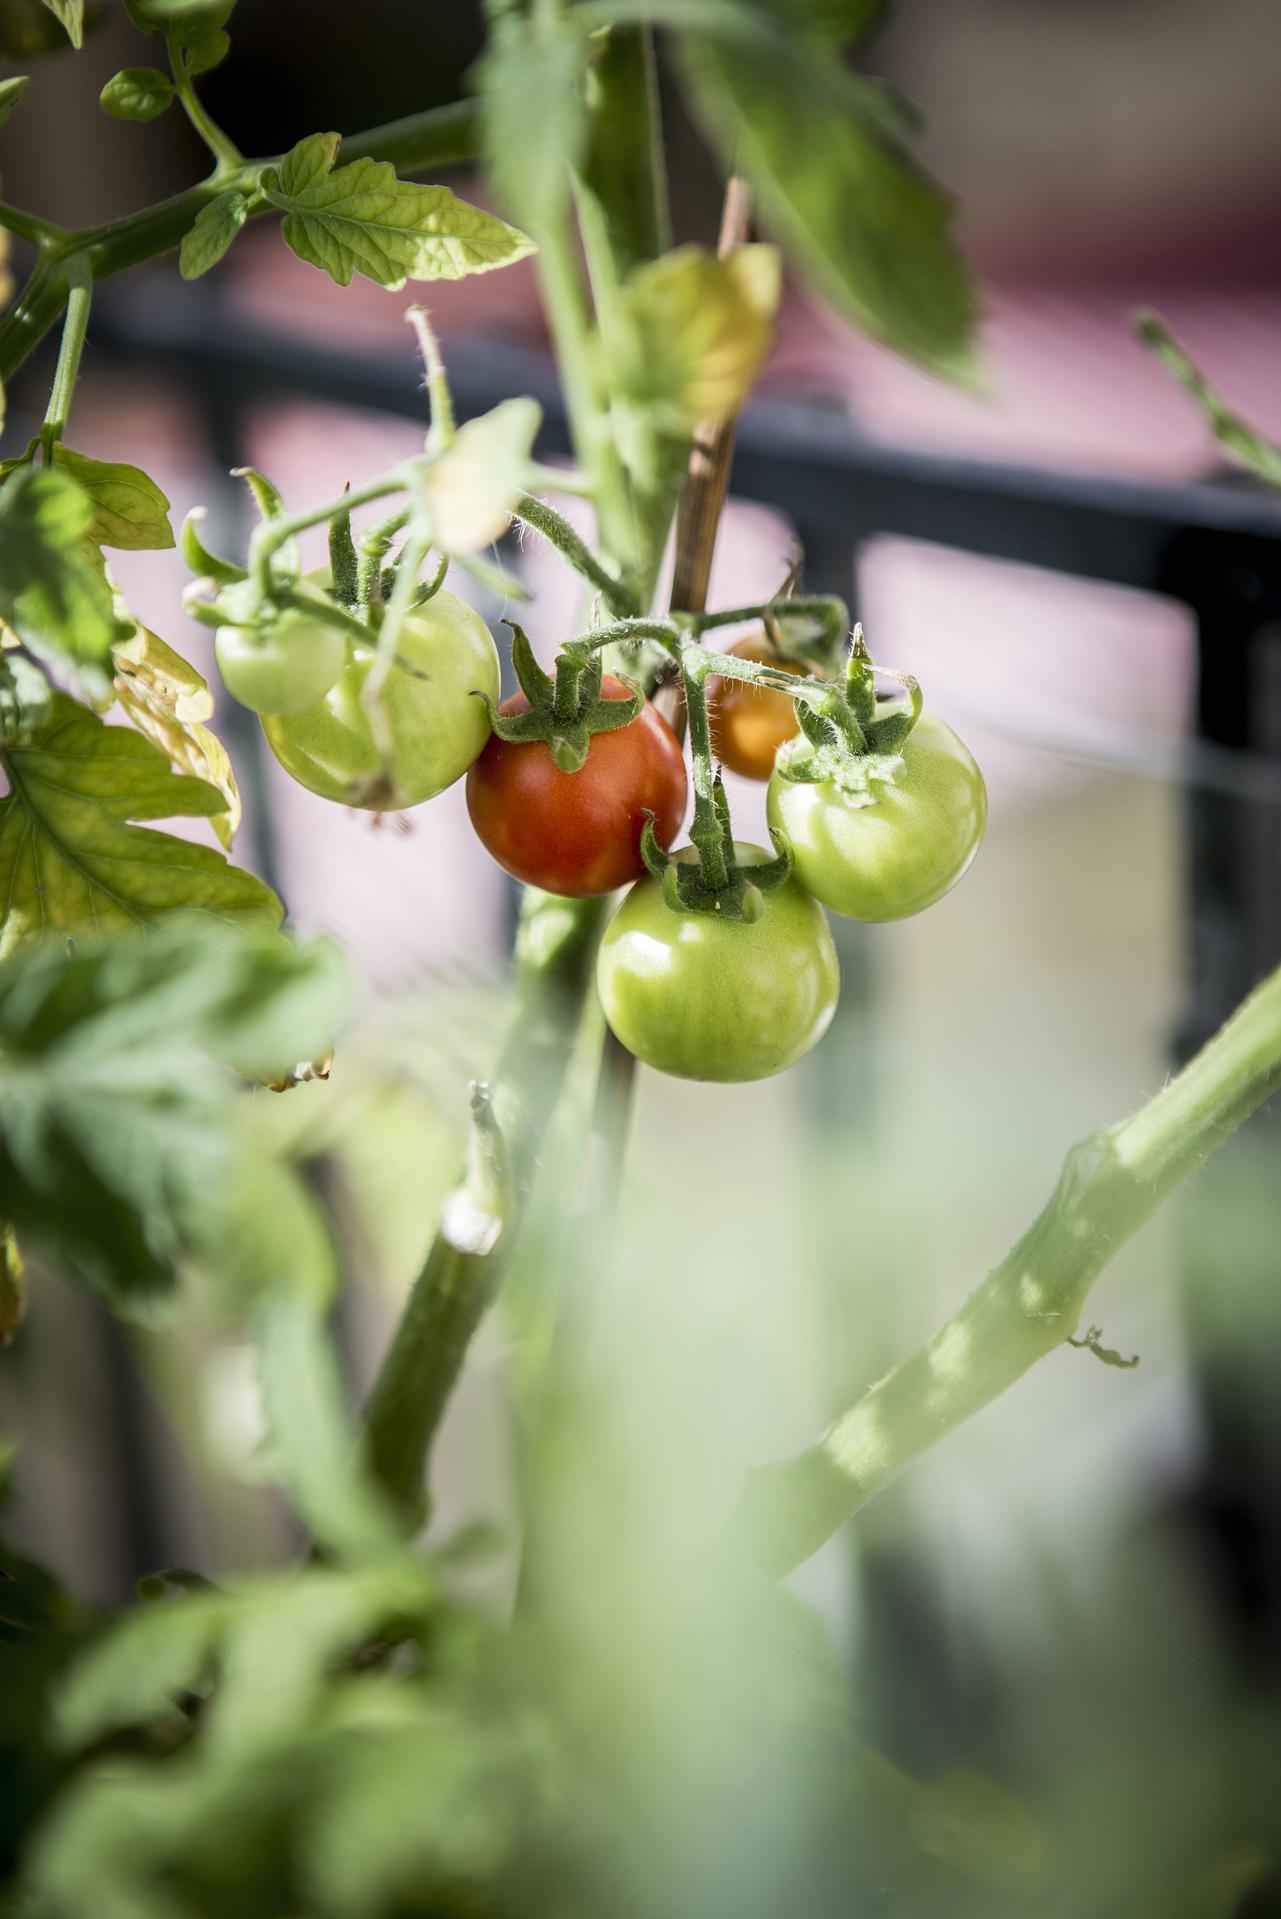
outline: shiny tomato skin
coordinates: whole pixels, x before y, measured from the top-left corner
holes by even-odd
[[[473,608],[443,589],[404,621],[396,660],[382,695],[392,735],[391,787],[378,789],[381,761],[361,692],[375,659],[374,647],[349,646],[346,665],[325,697],[296,715],[262,717],[264,736],[283,768],[308,789],[334,802],[382,811],[403,810],[429,799],[460,779],[480,753],[490,732],[485,696],[495,701],[499,688],[499,659],[489,628]]]
[[[791,783],[776,772],[767,796],[768,822],[788,839],[799,881],[836,914],[866,922],[885,922],[908,917],[938,902],[963,875],[976,854],[986,823],[987,793],[981,772],[967,748],[947,724],[926,710],[900,749],[904,769],[898,781],[878,788],[874,803],[860,804],[831,783]]]
[[[671,728],[649,702],[629,725],[592,736],[584,766],[570,774],[557,768],[547,742],[509,743],[493,734],[467,776],[467,803],[474,830],[493,858],[514,878],[549,892],[574,898],[607,894],[637,878],[645,869],[639,846],[647,809],[654,813],[654,831],[661,847],[668,848],[679,830],[686,808],[687,778],[683,754]],[[601,684],[604,698],[628,698],[628,688],[607,675]],[[501,705],[504,715],[528,711],[529,701],[519,692]]]
[[[708,694],[708,710],[713,750],[725,768],[752,780],[767,781],[773,773],[777,749],[798,733],[794,700],[777,690],[719,676],[713,679]],[[782,658],[762,634],[750,634],[726,649],[729,654],[750,661],[777,666],[800,677],[809,671],[802,663]]]
[[[793,877],[761,895],[761,915],[754,921],[728,921],[710,913],[681,911],[669,906],[663,884],[647,875],[628,892],[604,935],[597,963],[597,986],[606,1020],[621,1043],[646,1065],[680,1078],[733,1083],[770,1077],[803,1057],[824,1033],[836,1008],[840,983],[837,956],[824,911]],[[771,859],[773,855],[747,843],[735,848],[741,869]],[[674,858],[692,859],[694,849],[685,847]]]
[[[260,714],[291,715],[325,697],[343,668],[347,648],[342,633],[322,621],[292,610],[284,612],[274,626],[260,633],[232,626],[221,627],[215,637],[215,654],[221,677],[229,693],[241,704]]]

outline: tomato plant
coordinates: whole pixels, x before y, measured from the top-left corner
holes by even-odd
[[[274,754],[288,773],[308,789],[329,800],[378,809],[408,808],[420,804],[459,780],[483,749],[489,733],[483,697],[496,698],[500,676],[497,652],[487,627],[469,606],[443,590],[401,624],[383,698],[390,739],[390,756],[385,769],[365,695],[378,652],[372,633],[368,644],[353,643],[345,665],[323,699],[283,714],[263,713],[263,732]]]
[[[472,823],[483,845],[507,872],[523,882],[557,894],[582,897],[612,892],[644,872],[640,843],[647,815],[652,816],[658,844],[668,848],[679,830],[686,805],[687,781],[681,748],[665,719],[648,703],[627,726],[592,737],[583,766],[572,773],[559,769],[546,742],[509,742],[493,734],[467,775],[467,802]],[[529,713],[531,701],[523,692],[511,696],[500,709],[506,715]],[[605,699],[626,699],[627,687],[606,675],[601,688]]]
[[[712,912],[690,912],[673,903],[663,881],[649,875],[631,889],[604,932],[596,981],[607,1021],[628,1051],[653,1068],[681,1077],[713,1081],[750,1081],[773,1075],[801,1058],[821,1037],[833,1017],[839,992],[839,966],[822,908],[792,879],[762,895],[754,914],[730,921]],[[772,856],[751,844],[738,844],[734,850],[745,876]],[[674,859],[687,862],[698,859],[692,849],[682,849]]]
[[[984,779],[972,755],[948,725],[926,710],[900,748],[901,765],[852,794],[837,782],[795,783],[776,773],[771,780],[768,797],[768,820],[786,836],[800,881],[833,912],[870,923],[901,919],[936,904],[966,872],[977,851],[986,822],[987,800]]]
[[[0,1909],[39,1918],[407,1919],[410,1914],[773,1916],[824,1910],[929,1919],[1132,1911],[1232,1914],[1275,1881],[1276,1809],[1249,1780],[1273,1775],[1258,1685],[1233,1717],[1204,1832],[1175,1793],[1176,1848],[1147,1842],[1106,1884],[1075,1754],[1064,1830],[962,1758],[954,1698],[930,1699],[921,1778],[867,1744],[844,1707],[864,1673],[835,1654],[800,1596],[773,1587],[935,1444],[1067,1341],[1124,1365],[1079,1318],[1105,1262],[1281,1081],[1281,974],[1266,980],[1154,1098],[1079,1144],[1039,1218],[930,1341],[888,1373],[873,1344],[833,1356],[823,1386],[879,1374],[804,1452],[761,1468],[760,1379],[723,1420],[716,1376],[746,1324],[734,1234],[746,1230],[808,1271],[849,1250],[863,1296],[885,1290],[868,1237],[868,1175],[842,1151],[867,1139],[865,1089],[831,1049],[777,1089],[786,1164],[763,1151],[748,1110],[652,1083],[663,1176],[618,1213],[636,1068],[728,1085],[778,1075],[811,1052],[832,1020],[841,979],[827,906],[870,922],[924,910],[961,878],[984,829],[983,776],[908,672],[878,674],[841,598],[805,590],[803,555],[755,605],[707,605],[737,418],[771,349],[785,264],[853,323],[937,376],[970,375],[978,300],[942,193],[911,156],[906,103],[866,72],[870,0],[488,0],[486,46],[463,99],[248,157],[211,108],[204,77],[233,62],[234,0],[123,0],[157,65],[129,64],[101,88],[102,111],[131,124],[181,113],[209,157],[206,177],[95,228],[0,203],[0,232],[28,274],[0,315],[0,376],[39,428],[0,467],[0,1346],[23,1339],[29,1282],[51,1314],[23,1352],[149,1487],[91,1582],[115,1609],[74,1598],[26,1553],[0,1542]],[[460,419],[441,342],[414,306],[426,417],[388,469],[303,504],[243,466],[256,518],[236,556],[206,545],[200,504],[171,502],[134,460],[85,455],[67,437],[99,284],[174,252],[186,282],[214,273],[252,220],[341,288],[358,272],[386,293],[527,264],[540,290],[559,383],[556,420],[522,394]],[[465,1058],[455,1183],[431,1184],[413,1018],[384,1033],[377,1071],[349,1033],[353,982],[338,946],[282,934],[287,902],[232,854],[243,800],[202,673],[132,611],[109,557],[179,547],[228,692],[258,713],[276,759],[314,794],[373,812],[418,805],[466,776],[476,835],[524,890],[501,1050],[491,1072],[449,979],[423,992],[442,1052]],[[452,1532],[435,1443],[472,1339],[520,1253],[512,1316],[491,1362],[510,1371],[512,1466],[479,1502],[500,1523]],[[510,662],[523,691],[499,706],[500,654],[479,611],[528,597],[504,542],[513,527],[546,544],[585,609],[546,673],[514,624]],[[37,1461],[27,1508],[93,1514],[95,1540],[116,1516],[98,1459],[79,1475],[61,1405],[27,1419],[18,1456],[0,1431],[0,1502]],[[367,1394],[340,1284],[363,1271],[387,1209],[418,1264]],[[675,99],[728,173],[721,231],[674,246],[662,117]],[[79,46],[108,9],[73,0],[0,0],[5,60]],[[1148,334],[1239,457],[1276,484],[1278,451],[1233,416],[1154,321]],[[1100,1803],[1133,1762],[1128,1655],[1109,1629]],[[716,757],[768,785],[772,849],[737,839]],[[403,25],[337,8],[325,27],[412,78]],[[599,1373],[596,1309],[632,1258],[621,1368]],[[930,1163],[914,1137],[896,1187],[951,1249]],[[101,1414],[80,1368],[108,1313],[153,1330],[111,1342]],[[153,1471],[142,1371],[179,1455]],[[767,1361],[790,1342],[791,1269],[767,1323]],[[0,118],[35,113],[25,73],[4,76]],[[38,104],[59,137],[77,91],[57,82]],[[433,177],[460,164],[484,174],[480,205]],[[876,1546],[861,1557],[868,1618],[884,1608]],[[295,60],[300,113],[319,37],[300,31]],[[303,573],[302,536],[325,528],[329,569]],[[218,349],[234,359],[238,301],[217,303]],[[893,1727],[878,1673],[859,1720]],[[1193,1730],[1199,1777],[1214,1763],[1198,1695]],[[61,328],[46,402],[35,349]],[[656,1262],[636,1255],[636,1221],[659,1223]],[[502,1557],[482,1605],[472,1575],[485,1551]],[[67,180],[98,162],[80,122]],[[161,1339],[193,1296],[197,1337]],[[712,651],[715,633],[744,625],[768,636]],[[78,1321],[52,1273],[93,1299]],[[911,1279],[911,1218],[890,1270]],[[638,1360],[656,1326],[657,1388]],[[689,844],[670,854],[693,789]],[[891,1073],[901,1035],[876,1034]]]

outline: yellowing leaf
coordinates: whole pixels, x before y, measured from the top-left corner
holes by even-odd
[[[511,399],[461,427],[447,449],[424,471],[420,491],[430,516],[433,543],[446,553],[471,553],[481,550],[505,533],[519,495],[525,489],[533,444],[541,419],[541,410],[533,399]]]
[[[8,746],[0,755],[10,788],[0,807],[0,959],[48,931],[88,936],[152,925],[174,914],[202,911],[234,924],[278,926],[283,910],[275,895],[256,877],[232,866],[215,849],[142,827],[135,822],[187,817],[212,819],[225,809],[225,796],[205,781],[174,774],[157,746],[126,728],[111,726],[64,695],[54,695],[50,722],[23,745]]]
[[[150,631],[140,626],[133,637],[112,649],[115,667],[114,690],[120,705],[132,723],[161,749],[175,772],[191,775],[219,789],[226,801],[226,810],[211,816],[210,823],[223,846],[229,850],[241,818],[241,799],[229,757],[219,738],[203,723],[213,715],[214,701],[203,678],[188,662]]]
[[[92,543],[122,550],[157,550],[174,546],[174,536],[168,519],[169,501],[153,480],[139,468],[131,464],[99,461],[59,443],[54,450],[54,464],[72,476],[91,503],[92,517],[85,536]]]
[[[726,419],[741,407],[770,348],[780,283],[780,266],[773,247],[748,246],[726,259],[719,259],[696,247],[688,245],[636,270],[624,289],[621,320],[620,385],[630,402],[652,412],[661,427],[684,433],[702,421]]]

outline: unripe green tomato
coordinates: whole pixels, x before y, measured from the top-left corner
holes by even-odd
[[[597,985],[606,1020],[619,1041],[643,1063],[682,1078],[738,1083],[767,1077],[794,1063],[816,1043],[830,1023],[839,995],[839,965],[823,908],[792,878],[762,894],[760,915],[753,920],[727,921],[713,913],[676,910],[668,902],[663,883],[648,876],[632,886],[606,930],[598,956]],[[735,849],[743,869],[774,858],[759,847],[744,843]],[[695,859],[694,848],[684,847],[673,858]]]
[[[985,783],[975,760],[950,726],[926,711],[899,749],[904,765],[897,781],[874,785],[869,803],[848,795],[833,783],[792,783],[775,772],[768,788],[767,812],[770,825],[783,833],[793,853],[795,877],[834,913],[865,922],[883,922],[908,917],[938,902],[966,872],[982,838],[988,809]]]
[[[339,629],[300,611],[286,610],[272,627],[260,631],[230,626],[219,627],[215,640],[215,656],[224,685],[238,702],[259,714],[286,715],[297,713],[324,697],[343,669],[347,645]]]
[[[381,759],[362,692],[376,658],[374,646],[349,646],[346,665],[324,697],[293,716],[263,716],[263,732],[280,765],[304,786],[328,800],[378,810],[403,810],[438,794],[461,777],[479,755],[490,735],[489,712],[483,695],[496,702],[499,689],[499,658],[489,629],[473,608],[443,589],[402,623],[396,658],[381,696],[391,735],[390,781],[384,780]]]

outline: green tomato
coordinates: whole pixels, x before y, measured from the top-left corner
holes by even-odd
[[[478,757],[490,734],[489,712],[483,695],[496,702],[499,689],[499,659],[489,628],[471,606],[443,590],[403,622],[396,659],[381,696],[391,735],[390,779],[386,778],[362,693],[375,659],[374,647],[351,646],[346,665],[324,698],[294,715],[263,718],[264,735],[279,762],[299,783],[329,800],[376,810],[403,810],[434,796],[458,780]]]
[[[881,922],[907,917],[936,903],[963,876],[977,851],[986,823],[987,797],[983,777],[973,757],[951,728],[928,712],[922,715],[900,749],[903,765],[897,780],[872,786],[870,799],[849,795],[833,782],[793,783],[774,773],[766,798],[769,823],[789,842],[799,882],[834,912],[860,921]]]
[[[598,958],[597,986],[607,1022],[620,1042],[642,1062],[677,1077],[728,1082],[765,1078],[794,1063],[816,1043],[830,1023],[839,994],[839,966],[824,911],[793,878],[760,895],[761,911],[756,920],[728,921],[706,912],[690,912],[670,906],[662,883],[648,876],[632,886],[605,932]],[[744,869],[774,857],[757,846],[738,845],[737,860]],[[696,859],[694,848],[681,848],[675,859]]]
[[[272,627],[260,631],[232,626],[219,627],[215,640],[215,656],[224,685],[238,702],[259,714],[292,715],[322,699],[340,674],[347,654],[343,633],[323,621],[293,610],[284,612]]]

